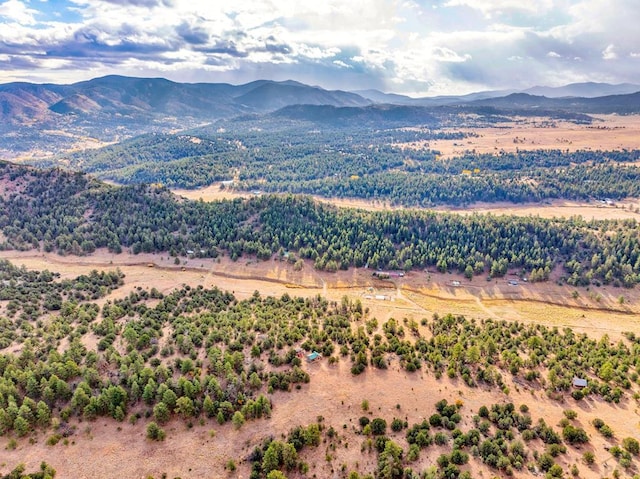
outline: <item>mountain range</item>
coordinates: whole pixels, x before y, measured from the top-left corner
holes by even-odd
[[[640,85],[627,83],[619,84],[614,84],[590,82],[574,83],[559,87],[538,86],[522,90],[502,90],[484,91],[456,96],[440,96],[415,98],[403,95],[384,93],[377,90],[361,90],[355,92],[376,103],[384,103],[426,106],[436,106],[469,103],[477,101],[508,96],[513,94],[520,93],[535,96],[543,96],[547,98],[569,98],[573,97],[588,98],[593,98],[607,96],[632,94],[640,91]]]
[[[598,112],[622,108],[625,112],[634,110],[637,98],[625,96],[640,91],[640,85],[625,84],[581,83],[557,88],[537,87],[522,92],[504,91],[490,91],[458,96],[415,98],[372,90],[350,92],[337,90],[331,91],[293,81],[280,82],[261,80],[241,85],[233,85],[222,83],[178,83],[159,78],[135,78],[119,76],[108,76],[68,85],[20,83],[0,84],[0,121],[5,124],[25,125],[56,119],[62,116],[96,120],[147,121],[179,117],[189,117],[203,122],[245,114],[270,112],[295,105],[319,105],[336,107],[336,112],[343,116],[345,112],[337,109],[341,107],[368,107],[374,104],[389,104],[431,107],[459,105],[492,106],[499,108],[549,108],[573,111],[594,109]]]
[[[301,104],[343,106],[366,106],[373,102],[356,94],[342,91],[330,91],[292,81],[276,82],[263,80],[237,86],[221,83],[200,83],[196,84],[178,83],[158,78],[136,78],[117,76],[108,76],[69,85],[14,83],[0,85],[0,122],[22,124],[51,119],[62,114],[105,119],[117,116],[125,118],[142,120],[165,116],[182,117],[186,116],[202,120],[210,120],[229,117],[247,113],[257,113],[275,110],[293,104]]]
[[[506,116],[539,114],[576,121],[590,121],[588,114],[616,113],[621,114],[640,113],[640,85],[624,84],[580,83],[557,88],[536,87],[524,92],[503,91],[488,91],[459,96],[417,98],[371,90],[353,92],[337,90],[329,90],[292,81],[260,80],[240,85],[221,83],[178,83],[160,78],[136,78],[120,76],[107,76],[68,85],[21,83],[0,84],[0,157],[10,158],[23,153],[39,156],[85,147],[87,141],[115,142],[144,133],[182,130],[233,118],[259,118],[272,123],[278,119],[315,122],[337,126],[346,124],[382,128],[389,126],[433,125],[459,114],[469,113],[494,120]]]

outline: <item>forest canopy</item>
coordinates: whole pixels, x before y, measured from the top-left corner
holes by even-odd
[[[441,271],[455,271],[502,276],[510,269],[518,269],[535,279],[545,279],[554,267],[563,266],[567,282],[577,285],[603,282],[631,286],[640,281],[640,241],[635,220],[585,222],[581,218],[561,219],[525,218],[485,215],[465,216],[425,211],[399,211],[369,212],[323,205],[307,197],[265,195],[249,199],[209,203],[188,201],[177,197],[164,187],[139,185],[122,187],[109,186],[81,173],[69,173],[55,169],[41,171],[4,163],[0,164],[0,181],[13,186],[5,189],[0,199],[0,228],[5,237],[1,248],[24,249],[41,248],[63,254],[89,255],[98,247],[118,253],[127,248],[134,252],[167,252],[174,257],[192,251],[199,256],[214,257],[224,252],[234,260],[245,254],[267,260],[280,251],[291,251],[303,259],[313,260],[317,269],[328,271],[353,267],[404,269],[434,267]]]

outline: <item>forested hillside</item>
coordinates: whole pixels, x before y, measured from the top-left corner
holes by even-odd
[[[104,247],[117,253],[128,247],[133,252],[167,252],[173,255],[185,255],[188,250],[202,256],[214,257],[223,252],[235,260],[243,255],[253,255],[265,260],[288,249],[300,258],[313,260],[316,268],[329,271],[357,267],[404,269],[435,267],[442,271],[457,270],[471,276],[477,274],[502,275],[515,267],[534,280],[545,280],[555,266],[560,265],[565,269],[565,280],[572,284],[607,283],[630,286],[640,281],[640,241],[636,221],[594,221],[505,217],[473,215],[468,217],[422,211],[369,212],[325,206],[305,197],[283,196],[266,196],[243,200],[208,203],[181,200],[162,187],[141,186],[111,187],[80,173],[68,173],[58,170],[39,170],[3,163],[0,172],[2,184],[0,227],[5,238],[2,247],[20,249],[41,248],[63,254],[87,254]]]
[[[303,193],[331,197],[382,200],[396,205],[427,207],[438,205],[465,205],[477,202],[537,202],[550,199],[586,200],[615,199],[640,196],[640,152],[636,150],[599,151],[585,150],[571,151],[555,149],[509,153],[479,154],[469,151],[456,157],[444,159],[427,145],[430,141],[446,139],[463,141],[468,134],[449,130],[418,128],[385,128],[373,130],[355,124],[339,128],[286,120],[279,124],[253,119],[226,123],[218,129],[206,128],[187,134],[151,134],[97,150],[88,150],[38,162],[39,167],[63,164],[73,170],[82,170],[121,184],[157,183],[173,188],[196,188],[222,181],[235,182],[230,187],[246,191]],[[411,143],[424,145],[418,148],[404,146]]]

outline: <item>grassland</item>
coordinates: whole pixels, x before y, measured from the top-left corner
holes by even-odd
[[[300,454],[311,467],[307,475],[289,473],[287,477],[345,477],[342,471],[374,472],[376,465],[376,453],[361,452],[362,437],[358,431],[357,420],[362,414],[390,419],[399,416],[412,425],[430,416],[434,404],[442,398],[463,403],[461,428],[473,428],[473,417],[482,405],[510,402],[528,405],[533,419],[543,418],[552,426],[560,422],[566,409],[578,411],[577,423],[589,433],[591,443],[581,448],[572,447],[557,460],[565,470],[576,463],[583,478],[606,477],[616,465],[606,450],[612,443],[597,432],[590,422],[598,416],[614,429],[617,438],[640,436],[640,418],[638,402],[628,398],[615,405],[596,398],[578,402],[571,399],[552,399],[542,390],[507,378],[508,393],[490,387],[470,388],[459,379],[437,378],[428,372],[408,373],[393,359],[388,370],[368,370],[360,376],[351,376],[348,360],[332,365],[325,361],[302,366],[311,376],[310,383],[288,393],[273,393],[273,412],[270,419],[249,422],[238,430],[230,424],[222,425],[207,419],[188,427],[178,418],[166,424],[167,440],[159,443],[146,440],[144,424],[117,423],[109,419],[77,422],[77,433],[65,443],[47,446],[43,435],[25,438],[0,451],[0,462],[8,466],[22,461],[34,469],[44,459],[58,471],[59,477],[174,477],[249,477],[249,464],[246,460],[253,447],[269,436],[278,437],[296,426],[314,423],[321,417],[325,428],[333,427],[338,436]],[[390,318],[419,320],[437,313],[451,312],[478,319],[492,318],[570,328],[598,339],[606,334],[613,342],[621,338],[623,330],[640,333],[640,291],[614,288],[581,289],[576,298],[572,288],[551,283],[510,285],[506,279],[488,282],[483,277],[469,281],[454,275],[414,271],[395,281],[376,280],[364,269],[327,273],[316,272],[309,263],[299,272],[288,263],[279,261],[189,259],[176,266],[169,257],[158,255],[113,255],[100,250],[91,256],[79,257],[37,253],[2,252],[0,256],[31,269],[48,269],[61,272],[61,280],[97,269],[120,269],[125,275],[125,285],[98,302],[126,297],[133,290],[154,286],[166,294],[185,285],[216,286],[233,291],[239,299],[249,298],[257,289],[262,295],[314,297],[319,294],[338,302],[345,296],[358,301],[383,323]],[[414,467],[418,470],[429,468],[448,447],[437,446],[424,453]],[[495,471],[474,461],[473,477],[490,477]],[[595,452],[597,462],[588,468],[580,458],[587,450]],[[405,447],[404,432],[389,434],[392,439]],[[238,465],[233,473],[224,467],[231,459]],[[366,399],[370,404],[370,413],[362,412],[361,403]],[[421,326],[419,334],[429,337],[429,332]],[[525,469],[514,477],[529,477]]]

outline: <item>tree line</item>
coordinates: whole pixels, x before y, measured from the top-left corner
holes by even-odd
[[[19,249],[41,248],[63,254],[90,254],[97,248],[106,248],[117,253],[128,247],[132,252],[167,252],[175,257],[189,252],[210,258],[227,253],[233,260],[247,254],[267,261],[276,253],[287,250],[300,258],[313,260],[316,269],[332,271],[354,267],[398,269],[435,268],[443,272],[450,271],[501,276],[514,269],[543,280],[554,267],[561,266],[565,269],[564,280],[575,285],[598,283],[632,286],[640,280],[640,242],[635,221],[584,221],[580,218],[560,219],[525,218],[485,215],[466,216],[425,211],[400,211],[370,212],[326,206],[306,197],[284,196],[262,196],[249,199],[208,203],[180,200],[163,187],[145,186],[113,187],[102,184],[81,173],[66,173],[59,170],[33,170],[3,163],[2,175],[19,186],[20,192],[1,198],[0,228],[6,238],[0,247]]]

